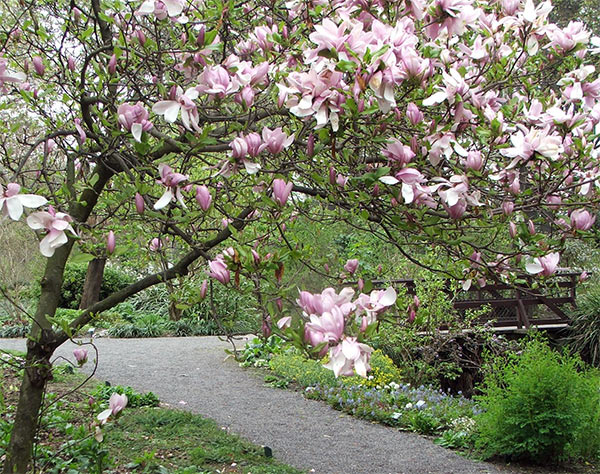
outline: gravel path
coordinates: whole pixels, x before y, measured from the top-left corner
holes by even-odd
[[[188,338],[124,339],[95,339],[100,354],[96,377],[114,384],[129,385],[140,391],[152,391],[171,406],[187,409],[214,419],[221,425],[257,444],[271,446],[275,457],[298,468],[318,473],[371,474],[400,473],[431,474],[507,473],[512,471],[489,464],[474,462],[435,445],[425,438],[347,416],[320,402],[305,399],[301,393],[267,387],[260,374],[239,368],[236,362],[230,358],[226,359],[224,349],[232,347],[214,336]],[[24,340],[0,339],[0,349],[25,350]],[[59,349],[58,354],[72,359],[73,344],[67,343]]]

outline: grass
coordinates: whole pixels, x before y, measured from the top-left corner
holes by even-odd
[[[36,452],[36,472],[53,473],[172,473],[176,474],[213,473],[292,474],[301,472],[266,456],[264,447],[254,445],[222,429],[213,421],[188,412],[160,407],[126,407],[119,419],[105,425],[103,430],[104,440],[100,443],[94,439],[94,432],[90,427],[97,414],[108,406],[106,400],[111,393],[91,379],[81,390],[73,391],[85,378],[82,374],[57,367],[54,371],[54,380],[50,382],[46,399],[52,405],[45,411]],[[5,355],[0,364],[0,457],[5,453],[13,420],[22,370],[12,364],[20,361]]]
[[[127,411],[115,426],[106,432],[108,450],[119,465],[148,469],[162,466],[170,472],[185,473],[195,473],[200,471],[215,472],[273,473],[296,473],[301,472],[265,457],[263,447],[258,447],[222,429],[211,420],[187,412],[158,408],[142,408]]]

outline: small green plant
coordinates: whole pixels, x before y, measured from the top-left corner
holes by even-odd
[[[244,350],[239,354],[238,359],[243,367],[269,367],[269,361],[276,355],[282,353],[284,340],[280,337],[276,335],[270,335],[265,342],[263,339],[255,338],[246,344]]]
[[[99,384],[91,395],[98,400],[109,400],[111,395],[115,393],[122,395],[126,395],[128,399],[128,407],[133,408],[145,406],[155,407],[159,406],[160,400],[153,392],[149,392],[142,394],[135,391],[130,387],[124,387],[119,385],[113,386],[106,384]]]
[[[558,353],[549,348],[547,344],[538,340],[531,340],[521,354],[515,354],[493,360],[486,376],[482,396],[477,398],[484,412],[477,417],[477,446],[486,457],[498,455],[511,459],[540,463],[550,463],[567,459],[597,457],[600,453],[600,380],[598,374],[585,369],[579,358]]]
[[[271,360],[269,366],[274,373],[279,376],[290,380],[296,383],[302,387],[310,387],[318,385],[323,386],[333,386],[337,383],[335,377],[332,371],[323,367],[322,362],[315,360],[307,359],[302,355],[296,352],[276,354]]]

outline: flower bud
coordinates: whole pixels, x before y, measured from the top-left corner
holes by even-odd
[[[35,56],[32,61],[33,61],[33,65],[36,72],[39,76],[43,76],[45,71],[45,67],[43,63],[42,58],[38,56]]]
[[[139,193],[136,193],[135,198],[135,205],[136,209],[139,214],[143,214],[145,209],[145,204],[143,196]]]
[[[108,233],[107,240],[107,251],[110,256],[114,252],[116,245],[116,241],[115,236],[113,231],[112,230]]]

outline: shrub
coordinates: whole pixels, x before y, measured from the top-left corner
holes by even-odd
[[[477,419],[477,446],[486,457],[498,455],[511,459],[531,461],[537,463],[545,463],[600,454],[600,378],[589,371],[583,371],[580,359],[552,351],[544,342],[533,340],[527,344],[523,352],[494,360],[486,376],[483,394],[478,399],[484,411]]]
[[[59,302],[59,307],[73,309],[77,309],[80,303],[87,270],[87,264],[68,264],[65,269],[63,280],[63,285],[61,291],[61,298]],[[107,266],[104,270],[103,280],[100,292],[100,299],[105,298],[111,294],[124,288],[134,281],[131,276],[112,266]],[[40,292],[39,287],[33,292],[35,296],[39,296]]]
[[[276,335],[270,335],[266,341],[256,338],[246,344],[243,351],[238,355],[238,359],[242,367],[248,367],[252,366],[257,367],[269,367],[269,361],[276,355],[281,353],[283,349],[283,339]]]
[[[570,314],[572,319],[570,333],[568,339],[569,345],[585,359],[595,366],[600,366],[600,285],[595,285],[588,289],[586,293],[578,298],[577,303],[577,308]]]

